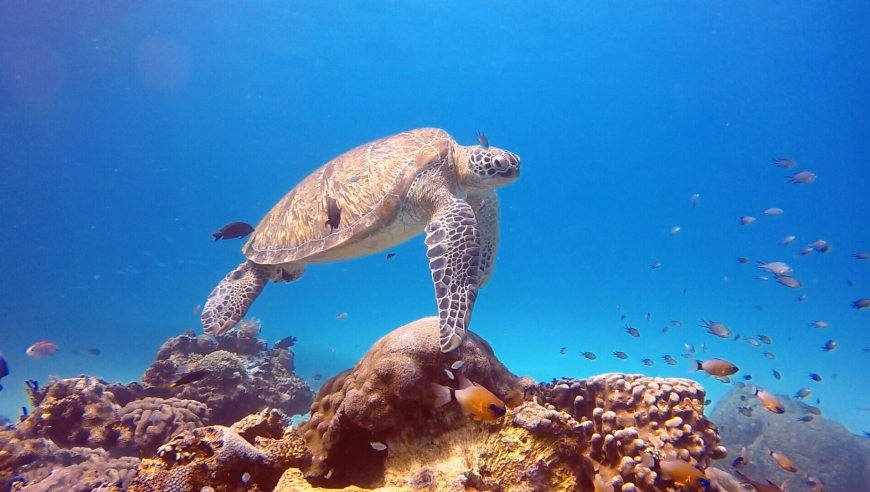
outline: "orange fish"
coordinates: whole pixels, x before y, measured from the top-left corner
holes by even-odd
[[[674,458],[659,461],[659,467],[662,472],[662,478],[673,481],[677,485],[691,488],[694,490],[706,490],[710,483],[705,474],[698,469],[687,462],[679,459]]]
[[[795,474],[798,470],[788,457],[778,452],[768,450],[769,454],[780,467],[787,471]]]
[[[755,388],[754,393],[758,398],[761,402],[763,406],[773,413],[781,414],[785,412],[785,409],[775,396],[767,391],[763,389]]]
[[[783,489],[769,481],[768,480],[768,484],[764,484],[755,481],[742,474],[740,471],[735,470],[735,473],[740,479],[743,483],[747,483],[753,486],[759,492],[783,492]]]
[[[452,391],[453,395],[460,406],[464,415],[471,415],[476,420],[493,420],[501,417],[506,411],[504,402],[484,387],[471,382],[463,376],[458,376],[460,389]],[[431,383],[431,387],[436,397],[434,404],[435,408],[445,405],[451,401],[451,388],[435,383]]]
[[[37,359],[43,359],[53,354],[58,348],[55,343],[47,340],[43,340],[35,343],[25,351],[27,355]]]
[[[691,372],[702,370],[713,376],[720,377],[726,377],[737,373],[739,369],[736,365],[722,359],[710,358],[706,362],[702,362],[695,360],[696,367]]]

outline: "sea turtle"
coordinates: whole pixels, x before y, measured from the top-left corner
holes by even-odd
[[[247,259],[221,281],[208,297],[201,318],[205,333],[216,335],[229,331],[242,318],[268,281],[291,282],[302,276],[305,265],[350,259],[383,251],[424,232],[440,318],[440,345],[443,352],[455,350],[464,338],[479,288],[485,285],[491,276],[499,240],[499,208],[494,189],[517,180],[520,172],[520,158],[513,153],[492,147],[461,146],[442,129],[424,128],[405,132],[362,145],[333,159],[306,177],[279,201],[257,226],[242,249]]]

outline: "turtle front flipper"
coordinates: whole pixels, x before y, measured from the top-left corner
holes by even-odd
[[[219,283],[208,297],[202,312],[201,319],[204,332],[211,335],[220,335],[229,331],[242,319],[269,279],[272,267],[255,263],[247,260],[232,271]]]
[[[440,339],[441,351],[446,353],[456,349],[462,342],[468,328],[473,307],[478,291],[480,256],[480,236],[474,211],[467,202],[451,195],[442,197],[425,231],[426,235],[425,243],[428,247],[427,254],[434,284],[439,313]]]
[[[498,198],[495,192],[491,190],[478,193],[469,193],[467,200],[475,212],[475,217],[480,233],[480,276],[479,287],[482,288],[488,283],[493,271],[500,238],[499,227],[499,205]]]

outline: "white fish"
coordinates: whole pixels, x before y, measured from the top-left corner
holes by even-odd
[[[760,215],[771,216],[778,216],[782,214],[783,210],[779,208],[769,208],[764,210],[760,212],[762,214]]]
[[[699,204],[700,196],[699,194],[693,194],[690,198],[690,202],[693,206],[697,206]]]
[[[356,182],[359,180],[359,176],[354,176],[349,179],[348,179],[346,183],[351,184]]]
[[[811,182],[816,179],[817,176],[813,173],[809,171],[803,171],[787,176],[786,177],[789,183],[796,183],[798,184]]]
[[[370,446],[376,451],[383,451],[387,449],[387,447],[384,443],[380,442],[370,442]]]
[[[681,227],[677,226],[675,226],[670,229],[670,234],[672,235],[676,235],[681,229]]]
[[[791,235],[786,237],[779,243],[781,246],[785,246],[790,244],[795,240],[795,236]]]
[[[749,216],[744,216],[742,217],[741,218],[741,225],[750,225],[755,222],[756,218]]]
[[[783,262],[770,262],[766,263],[758,261],[759,266],[757,267],[768,271],[776,275],[780,275],[785,276],[791,274],[793,271],[793,269]]]
[[[452,380],[455,380],[455,378],[453,374],[450,370],[446,369],[444,369],[444,371],[448,378]]]
[[[782,275],[777,275],[776,278],[777,282],[787,287],[792,288],[801,288],[802,286],[800,281],[793,277]]]
[[[458,370],[462,368],[465,363],[465,361],[456,361],[451,365],[451,369],[456,370]]]

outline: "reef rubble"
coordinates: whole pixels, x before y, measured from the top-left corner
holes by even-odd
[[[660,462],[677,458],[701,473],[726,455],[714,424],[704,416],[705,391],[694,381],[615,373],[581,379],[561,378],[545,384],[510,373],[485,340],[471,332],[456,351],[445,354],[439,350],[437,318],[423,318],[391,331],[373,345],[354,367],[326,381],[309,405],[310,419],[293,428],[277,395],[251,399],[238,389],[222,385],[250,370],[251,354],[265,354],[265,346],[247,336],[229,340],[184,335],[167,341],[143,379],[145,385],[119,385],[88,377],[52,381],[48,387],[33,391],[36,408],[27,419],[0,431],[0,485],[17,490],[52,490],[41,485],[78,478],[89,487],[68,490],[126,490],[138,492],[301,491],[311,490],[382,491],[633,491],[701,490],[661,473]],[[435,409],[434,383],[456,388],[460,376],[479,384],[507,403],[505,415],[490,420],[469,418],[456,401]],[[166,384],[182,365],[188,370],[212,364],[226,368],[217,379],[204,378],[201,382],[227,394],[205,395],[199,391],[174,391]],[[231,422],[218,414],[237,396],[245,405],[261,407]],[[292,371],[292,351],[288,364],[282,348],[259,359]],[[47,421],[79,426],[81,432],[63,434],[47,427]]]

